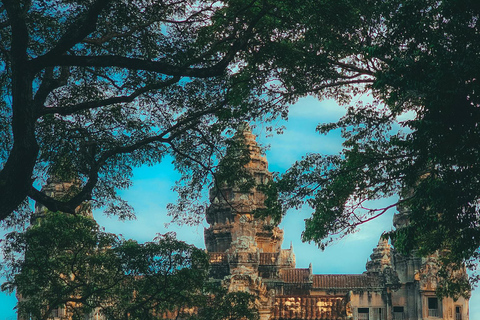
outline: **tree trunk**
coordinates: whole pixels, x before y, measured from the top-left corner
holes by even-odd
[[[36,116],[33,103],[32,94],[32,81],[33,77],[27,69],[27,64],[22,61],[12,64],[13,77],[12,82],[12,101],[13,117],[12,121],[13,139],[13,147],[9,155],[8,159],[0,173],[0,221],[9,216],[22,202],[26,198],[33,181],[32,175],[39,149],[35,135],[35,128]]]

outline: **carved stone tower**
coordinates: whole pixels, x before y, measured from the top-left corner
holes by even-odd
[[[369,256],[371,260],[367,262],[366,266],[367,274],[378,274],[382,272],[387,268],[392,268],[391,259],[391,248],[389,244],[388,245],[388,240],[381,238],[378,243],[377,247],[373,249],[373,253]]]
[[[269,265],[278,264],[281,260],[291,268],[295,266],[295,258],[292,250],[282,250],[283,230],[272,225],[269,218],[265,219],[254,218],[253,214],[256,209],[264,208],[265,195],[255,186],[246,192],[238,187],[225,184],[211,190],[210,195],[211,204],[207,210],[206,217],[210,227],[205,230],[205,244],[211,260],[211,274],[213,278],[219,281],[231,291],[246,291],[257,295],[262,298],[259,302],[261,315],[263,309],[267,314],[272,308],[262,274],[262,268],[267,261]],[[243,132],[237,133],[237,138],[242,140],[249,152],[250,158],[245,168],[254,179],[257,186],[267,183],[273,175],[268,171],[268,163],[255,140],[255,137],[247,127]],[[268,318],[266,314],[261,318]]]
[[[56,177],[49,177],[46,182],[46,183],[42,188],[42,192],[53,199],[62,200],[69,197],[79,184],[79,180],[72,179],[67,182]],[[71,312],[68,312],[66,306],[60,307],[51,310],[51,315],[48,319],[57,320],[62,320],[66,319],[71,320],[72,318]],[[32,225],[38,224],[45,216],[48,209],[43,205],[37,202],[35,205],[35,210],[33,215],[31,216],[30,223]],[[93,215],[91,206],[87,201],[76,208],[76,212],[93,219]],[[95,318],[99,320],[104,320],[104,317],[100,316],[97,309],[91,313],[98,316]],[[18,300],[20,301],[24,300],[21,293],[17,290],[15,294]],[[19,313],[16,319],[21,320],[26,320],[32,318],[25,318]],[[93,319],[93,316],[85,316],[85,319]]]
[[[211,226],[205,230],[205,241],[208,252],[227,252],[232,253],[236,250],[252,252],[260,251],[273,253],[279,251],[283,238],[283,231],[276,227],[274,228],[269,227],[269,221],[253,219],[253,210],[264,208],[265,196],[255,186],[248,192],[242,191],[239,187],[223,185],[218,188],[211,189],[210,200],[211,204],[207,210],[207,221]],[[268,170],[268,163],[265,157],[261,154],[260,149],[255,140],[255,136],[247,129],[237,136],[243,140],[250,153],[250,161],[245,167],[249,174],[254,178],[257,185],[266,184],[271,178],[271,174]]]

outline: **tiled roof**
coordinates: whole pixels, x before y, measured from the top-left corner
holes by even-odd
[[[297,268],[295,269],[284,269],[280,270],[280,275],[283,281],[289,283],[305,283],[309,282],[309,277],[310,273],[308,268],[303,269]]]
[[[310,319],[314,320],[319,319],[325,320],[342,319],[346,318],[346,312],[345,307],[346,303],[344,297],[306,296],[276,296],[273,312],[273,319],[279,320],[288,319]]]
[[[332,289],[345,289],[368,288],[376,288],[383,287],[381,279],[377,277],[364,275],[365,274],[353,275],[346,274],[314,275],[311,279],[309,269],[305,268],[303,269],[297,268],[295,269],[284,269],[280,270],[280,276],[285,283],[309,283],[313,279],[313,288]]]
[[[313,275],[313,288],[338,289],[344,289],[367,288],[371,288],[382,287],[381,279],[377,277],[369,276],[361,274],[359,275],[331,274],[333,275]]]

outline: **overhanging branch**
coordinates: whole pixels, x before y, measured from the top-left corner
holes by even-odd
[[[29,62],[32,69],[39,72],[42,68],[53,66],[66,66],[112,68],[113,67],[123,68],[129,70],[140,70],[149,71],[172,76],[180,76],[204,78],[209,77],[219,76],[223,74],[226,65],[231,61],[225,58],[217,64],[210,67],[199,67],[197,68],[178,66],[163,62],[126,57],[114,55],[88,56],[61,55],[63,56],[53,57],[44,56],[34,59]]]
[[[90,7],[85,14],[83,14],[73,23],[69,27],[67,30],[52,49],[42,57],[47,60],[54,59],[59,56],[62,55],[76,44],[80,42],[91,33],[95,31],[99,15],[108,5],[113,0],[96,0]]]
[[[115,147],[103,153],[98,160],[93,163],[88,174],[88,180],[81,190],[74,197],[67,201],[60,201],[46,195],[32,186],[27,195],[34,200],[40,203],[52,211],[60,211],[75,214],[78,207],[85,201],[91,200],[93,190],[98,181],[98,173],[108,160],[116,155],[130,153],[143,147],[149,144],[158,142],[171,144],[171,141],[180,134],[192,128],[202,116],[214,112],[219,106],[195,113],[180,121],[175,125],[161,133],[155,136],[145,138],[130,145]],[[165,138],[168,134],[169,138]]]
[[[173,84],[179,81],[180,77],[174,77],[167,81],[159,83],[151,84],[147,85],[136,90],[130,95],[120,96],[100,100],[81,103],[75,105],[71,105],[64,107],[44,107],[40,113],[42,115],[52,114],[69,115],[80,111],[98,108],[120,103],[125,103],[132,102],[136,98],[143,94],[154,90],[158,90],[164,88]]]

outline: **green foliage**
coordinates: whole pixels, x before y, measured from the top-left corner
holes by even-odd
[[[258,320],[259,316],[258,311],[255,307],[256,297],[246,292],[228,292],[227,289],[221,287],[216,284],[208,284],[205,289],[203,300],[197,314],[190,319],[195,320],[239,320],[243,319],[254,320]]]
[[[186,0],[165,2],[104,0],[88,1],[22,1],[4,0],[0,10],[0,82],[2,86],[0,111],[0,219],[15,223],[12,212],[18,210],[18,218],[28,218],[21,206],[28,197],[55,211],[74,213],[81,203],[92,199],[92,205],[125,217],[131,208],[116,194],[118,190],[129,186],[133,167],[153,165],[170,155],[182,177],[175,188],[179,194],[179,202],[169,208],[179,217],[186,213],[195,216],[203,213],[202,192],[212,181],[212,172],[219,166],[219,178],[231,183],[232,178],[245,179],[241,172],[242,158],[219,161],[228,145],[235,144],[231,136],[246,121],[268,121],[280,116],[287,118],[287,105],[308,94],[335,98],[341,103],[348,103],[351,96],[371,88],[376,103],[354,105],[338,123],[320,126],[321,133],[341,128],[345,140],[343,153],[332,156],[308,155],[292,167],[269,192],[271,196],[279,194],[286,207],[297,207],[307,202],[314,210],[302,238],[324,246],[334,239],[355,231],[356,227],[393,208],[395,204],[382,208],[366,207],[374,200],[400,194],[400,203],[409,210],[410,224],[407,230],[389,233],[399,249],[427,254],[440,249],[445,251],[445,266],[461,264],[479,257],[480,235],[478,205],[479,173],[479,96],[480,8],[477,0],[367,0],[308,0],[256,1],[230,0],[219,3]],[[44,184],[47,175],[80,180],[77,191],[68,199],[53,199],[32,186]],[[270,200],[279,220],[282,211],[278,202]],[[401,120],[407,114],[410,120]]]
[[[311,218],[307,219],[303,240],[313,241],[323,248],[332,241],[355,231],[358,226],[399,205],[408,213],[408,226],[388,233],[397,249],[405,253],[415,252],[420,255],[428,255],[441,250],[441,274],[445,276],[462,269],[464,264],[473,269],[480,258],[480,217],[478,204],[480,199],[479,142],[480,102],[478,77],[480,66],[477,54],[480,48],[479,29],[480,8],[477,1],[370,1],[371,10],[358,10],[359,17],[366,22],[351,42],[358,54],[348,64],[358,70],[370,70],[373,80],[370,87],[376,102],[369,104],[360,104],[349,108],[347,114],[337,123],[318,126],[321,134],[340,128],[345,139],[343,153],[333,156],[307,155],[280,178],[276,186],[286,208],[309,204],[313,211]],[[444,293],[464,293],[469,281],[461,283],[448,278],[443,287]],[[400,194],[400,200],[385,207],[375,207],[372,201]]]
[[[84,315],[96,310],[110,319],[154,319],[166,312],[181,313],[185,310],[195,310],[189,315],[197,319],[256,319],[255,298],[245,293],[227,293],[224,289],[211,287],[207,282],[208,262],[207,255],[201,250],[177,240],[173,234],[160,235],[152,242],[140,244],[133,240],[126,240],[112,234],[101,231],[93,219],[81,216],[58,213],[48,213],[25,232],[8,234],[3,245],[6,271],[9,277],[7,282],[2,285],[2,290],[11,291],[16,290],[21,296],[18,306],[18,314],[36,319],[47,319],[51,314],[53,309],[64,308],[73,315],[73,319],[83,319]]]
[[[225,151],[225,155],[220,159],[217,169],[215,173],[216,181],[217,185],[225,185],[229,187],[237,187],[243,192],[248,193],[255,185],[255,181],[245,166],[251,161],[251,153],[252,151],[247,144],[243,134],[245,130],[249,131],[251,128],[240,128],[240,130],[229,140]]]
[[[207,258],[202,251],[177,240],[171,235],[160,236],[155,242],[139,244],[132,240],[124,240],[114,235],[100,231],[98,226],[93,219],[59,213],[49,213],[36,224],[23,233],[12,233],[7,236],[4,251],[8,263],[10,279],[1,289],[10,290],[16,289],[23,297],[18,306],[20,314],[26,315],[30,314],[37,319],[45,319],[53,309],[67,306],[67,310],[80,318],[95,308],[101,308],[102,312],[113,319],[124,319],[127,315],[148,314],[147,310],[160,311],[177,307],[192,300],[195,290],[201,290],[207,269]],[[25,258],[18,258],[23,254]]]
[[[220,3],[187,0],[162,2],[105,0],[87,1],[7,1],[0,8],[0,82],[3,90],[0,106],[0,167],[0,219],[5,220],[28,197],[52,210],[73,213],[82,201],[91,200],[94,207],[103,207],[105,212],[125,217],[131,209],[118,195],[116,191],[129,187],[133,167],[160,163],[166,156],[173,157],[176,169],[183,175],[176,188],[179,192],[179,202],[172,211],[201,212],[203,204],[198,201],[204,187],[213,181],[211,173],[231,141],[232,134],[245,122],[268,121],[280,116],[286,117],[288,104],[309,93],[346,100],[353,85],[371,81],[339,62],[353,53],[349,39],[356,39],[355,30],[362,25],[356,2],[348,0],[302,1],[255,1],[231,0]],[[65,180],[76,179],[80,182],[77,192],[68,199],[53,199],[32,186],[44,185],[46,178],[52,176]]]
[[[264,228],[271,228],[278,225],[280,223],[284,213],[284,209],[280,200],[279,199],[279,188],[274,180],[270,180],[265,184],[257,186],[258,190],[265,195],[264,208],[255,209],[254,213],[256,217],[262,218],[266,218],[270,221],[270,225],[265,225]]]

